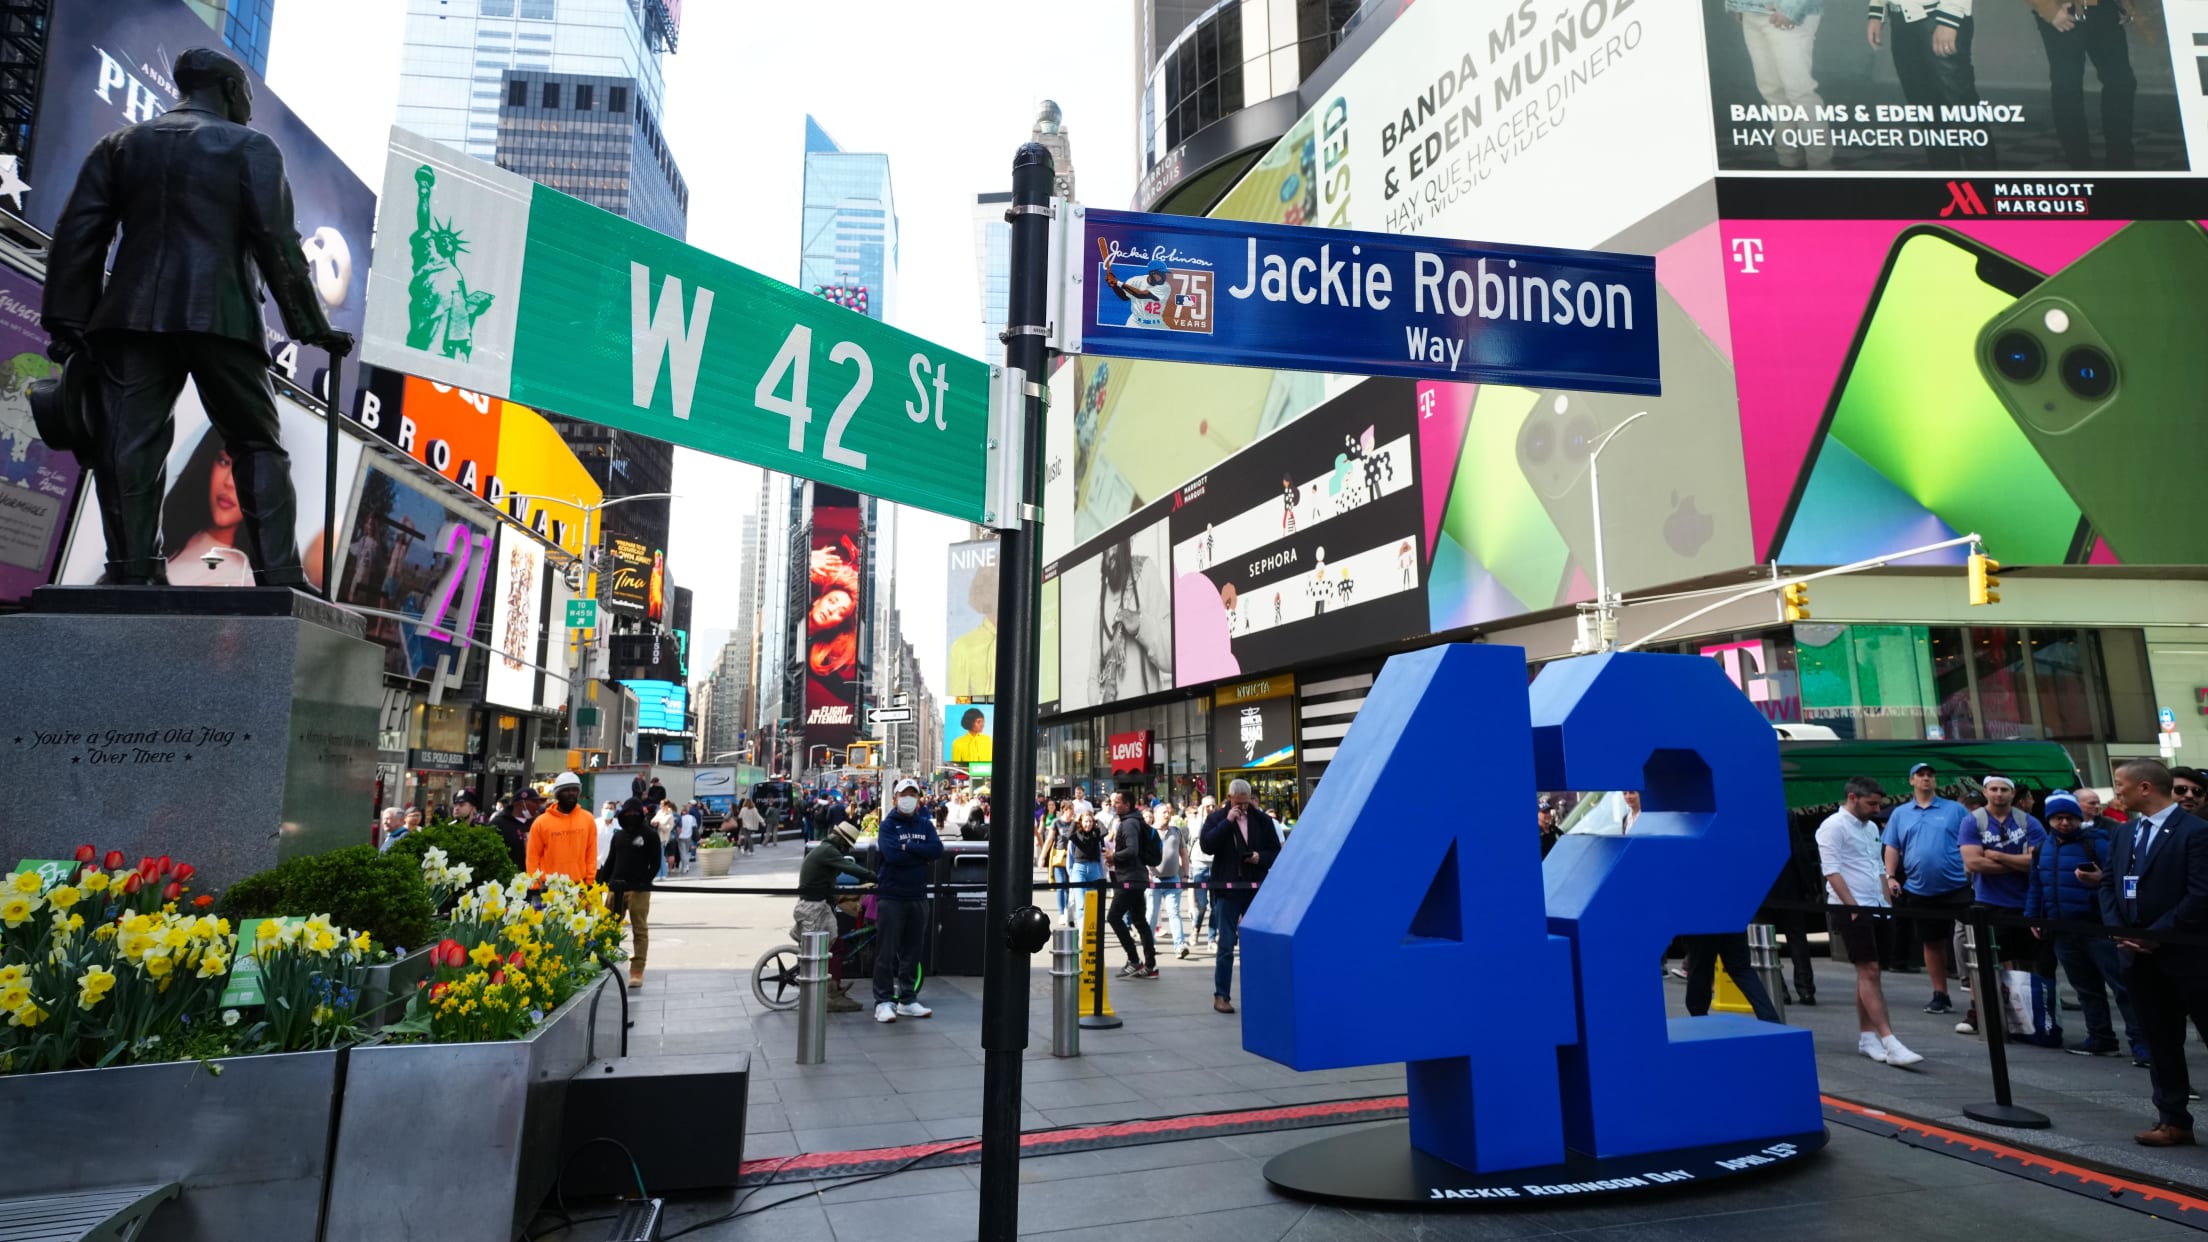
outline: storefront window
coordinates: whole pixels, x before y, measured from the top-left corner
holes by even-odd
[[[2039,736],[2029,697],[2028,678],[2024,668],[2024,645],[2021,630],[2002,628],[1973,628],[1970,632],[1970,647],[1977,690],[1980,720],[1985,736],[1999,740],[2027,739]]]
[[[413,746],[421,749],[464,754],[480,752],[480,741],[470,737],[469,710],[463,706],[423,705],[415,706],[411,732]]]
[[[1927,737],[1927,726],[1936,722],[1929,638],[1925,628],[1908,626],[1806,624],[1795,627],[1804,721],[1829,727],[1842,738],[1869,740],[1915,740]]]
[[[1959,627],[1931,627],[1928,632],[1939,732],[1933,735],[1928,727],[1927,736],[1947,740],[1975,740],[1981,738],[1971,693],[1964,632]]]
[[[2099,684],[2096,634],[2088,630],[2035,628],[2029,631],[2029,656],[2035,685],[2042,736],[2060,740],[2092,739],[2096,734],[2092,686]]]

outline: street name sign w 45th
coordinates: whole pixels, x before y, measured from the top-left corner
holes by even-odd
[[[1060,318],[1064,351],[1190,362],[1651,395],[1659,395],[1656,282],[1653,257],[1072,207],[1078,227],[1066,234],[1067,294],[1080,298]]]
[[[987,521],[988,366],[409,132],[394,127],[378,210],[380,246],[370,273],[363,358],[368,363],[963,519]]]

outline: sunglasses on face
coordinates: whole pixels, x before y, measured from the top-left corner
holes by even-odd
[[[2177,796],[2199,796],[2204,792],[2200,787],[2186,784],[2174,784],[2173,793]]]

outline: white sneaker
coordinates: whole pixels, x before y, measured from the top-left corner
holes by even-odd
[[[879,1002],[874,1009],[874,1019],[880,1023],[894,1023],[897,1018],[897,1007],[889,1002]]]
[[[1884,1053],[1883,1059],[1887,1064],[1899,1067],[1911,1066],[1920,1063],[1924,1058],[1906,1047],[1894,1035],[1888,1035],[1881,1040]]]
[[[932,1010],[915,1000],[899,1004],[894,1007],[894,1016],[899,1016],[920,1019],[932,1017]]]
[[[1859,1048],[1863,1055],[1876,1062],[1885,1063],[1889,1060],[1887,1050],[1876,1035],[1863,1031],[1859,1036]]]

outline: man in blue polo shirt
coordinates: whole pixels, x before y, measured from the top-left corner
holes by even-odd
[[[1952,1005],[1946,989],[1949,972],[1949,948],[1955,918],[1968,909],[1972,899],[1971,878],[1964,868],[1959,839],[1967,813],[1959,803],[1937,796],[1937,773],[1932,764],[1919,762],[1908,773],[1914,797],[1890,809],[1882,838],[1888,895],[1898,909],[1931,915],[1911,921],[1922,944],[1924,964],[1934,992],[1924,1013],[1951,1014]]]

